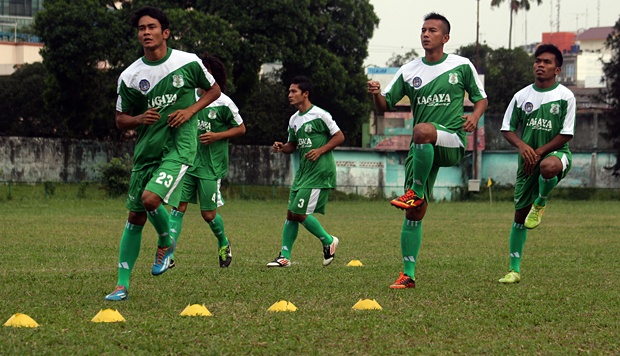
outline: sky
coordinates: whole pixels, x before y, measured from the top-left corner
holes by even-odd
[[[424,54],[419,37],[424,15],[430,12],[437,12],[445,16],[451,24],[451,38],[444,48],[446,53],[454,53],[459,47],[476,42],[477,5],[479,1],[480,44],[486,44],[492,48],[508,47],[509,24],[510,14],[507,0],[502,3],[499,8],[490,6],[491,0],[430,0],[425,1],[407,0],[370,0],[380,21],[369,43],[369,56],[365,62],[366,66],[384,66],[389,59],[395,53],[403,55],[413,49],[420,55]],[[569,31],[574,32],[593,27],[614,26],[620,17],[620,0],[542,0],[542,5],[536,5],[536,0],[531,0],[532,6],[529,12],[519,11],[513,18],[513,28],[512,47],[542,41],[542,32],[556,32],[559,24],[559,31]]]

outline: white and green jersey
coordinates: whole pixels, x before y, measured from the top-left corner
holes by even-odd
[[[522,89],[514,95],[505,113],[500,131],[511,131],[516,132],[518,128],[522,128],[521,140],[534,149],[538,148],[546,144],[559,134],[573,136],[576,116],[576,101],[572,92],[568,88],[556,82],[551,88],[541,89],[532,84]],[[568,142],[562,147],[568,150]]]
[[[312,150],[323,146],[328,143],[332,136],[341,130],[328,112],[318,107],[313,105],[310,109],[302,113],[298,111],[290,118],[288,130],[288,142],[294,142],[297,146],[297,153],[299,156],[299,166],[290,190],[313,188],[336,188],[336,165],[332,150],[322,155],[315,161],[311,161],[305,158],[305,154]]]
[[[193,167],[188,170],[187,174],[203,179],[210,179],[217,180],[225,177],[227,173],[229,165],[228,146],[228,140],[219,140],[206,145],[204,145],[197,141],[198,149]],[[242,118],[236,105],[229,97],[222,93],[219,98],[197,114],[198,118],[198,136],[207,132],[224,132],[231,128],[240,126],[243,122]]]
[[[148,108],[158,108],[161,119],[153,125],[140,125],[135,129],[138,135],[134,150],[134,171],[139,170],[146,166],[168,160],[179,162],[188,165],[193,164],[196,151],[196,139],[197,119],[195,115],[187,122],[176,128],[170,128],[167,122],[168,115],[177,110],[187,108],[196,102],[195,93],[195,88],[209,89],[215,83],[214,79],[196,55],[168,48],[167,56],[156,62],[149,61],[142,57],[129,66],[119,77],[117,90],[118,96],[116,107],[116,111],[137,115],[144,113]]]
[[[414,124],[430,122],[437,123],[458,134],[464,144],[466,143],[465,133],[462,129],[463,121],[462,117],[464,113],[463,102],[466,91],[469,95],[469,99],[474,103],[486,97],[482,84],[474,67],[468,59],[457,55],[445,54],[440,61],[430,63],[424,58],[418,58],[402,66],[382,93],[389,107],[393,107],[405,96],[409,97],[413,114]]]

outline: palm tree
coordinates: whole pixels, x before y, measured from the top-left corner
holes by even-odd
[[[519,9],[524,9],[525,11],[529,11],[531,7],[531,1],[527,0],[508,0],[510,4],[510,11],[509,34],[509,40],[508,49],[511,49],[513,17],[513,13],[518,13]],[[499,7],[505,0],[491,0],[491,7]],[[533,0],[539,5],[542,3],[542,0]]]

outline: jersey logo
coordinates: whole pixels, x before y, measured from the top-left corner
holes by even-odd
[[[215,110],[210,110],[208,114],[208,118],[213,120],[214,119],[216,118],[217,114]]]
[[[419,77],[415,77],[413,80],[413,87],[417,89],[417,88],[421,87],[422,83],[422,79]]]
[[[449,73],[449,78],[448,82],[453,85],[457,84],[459,82],[458,79],[458,74],[456,73]]]
[[[524,106],[524,108],[525,112],[529,114],[530,113],[532,112],[533,108],[533,104],[530,102],[526,102]]]
[[[139,89],[144,92],[148,91],[150,88],[150,84],[148,80],[146,79],[142,79],[139,83]]]
[[[312,132],[312,126],[310,124],[306,124],[304,128],[305,133],[309,133],[308,134]]]
[[[179,74],[180,75],[173,75],[172,81],[172,85],[177,88],[180,88],[184,86],[184,83],[183,76]]]
[[[559,104],[551,104],[550,113],[554,115],[555,115],[559,114],[560,110],[560,108]]]

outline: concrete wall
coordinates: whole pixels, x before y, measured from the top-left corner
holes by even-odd
[[[125,143],[103,142],[84,140],[71,140],[44,138],[0,137],[0,181],[28,182],[32,183],[48,181],[59,182],[79,182],[83,180],[93,181],[97,179],[97,168],[99,164],[107,162],[114,157],[119,157],[127,153],[131,154],[133,150],[133,143]]]
[[[34,183],[47,181],[75,183],[85,180],[92,181],[97,179],[97,167],[113,158],[132,152],[133,143],[123,143],[37,138],[0,137],[0,181],[30,182]],[[402,194],[405,177],[404,166],[405,152],[379,152],[366,149],[340,148],[334,152],[337,166],[338,189],[345,192],[376,196],[382,193],[388,197]],[[298,162],[295,155],[273,154],[269,146],[241,146],[231,145],[228,181],[235,184],[260,185],[290,185]],[[559,186],[574,187],[620,188],[620,178],[614,178],[608,168],[617,161],[611,152],[581,152],[577,149],[573,153],[573,168],[569,175]],[[509,146],[507,150],[487,150],[482,152],[480,175],[482,184],[490,177],[495,184],[514,185],[517,161],[517,150]],[[471,163],[472,155],[470,151],[461,166],[440,168],[434,190],[434,199],[451,200],[455,187],[467,187],[468,180],[464,172]]]

